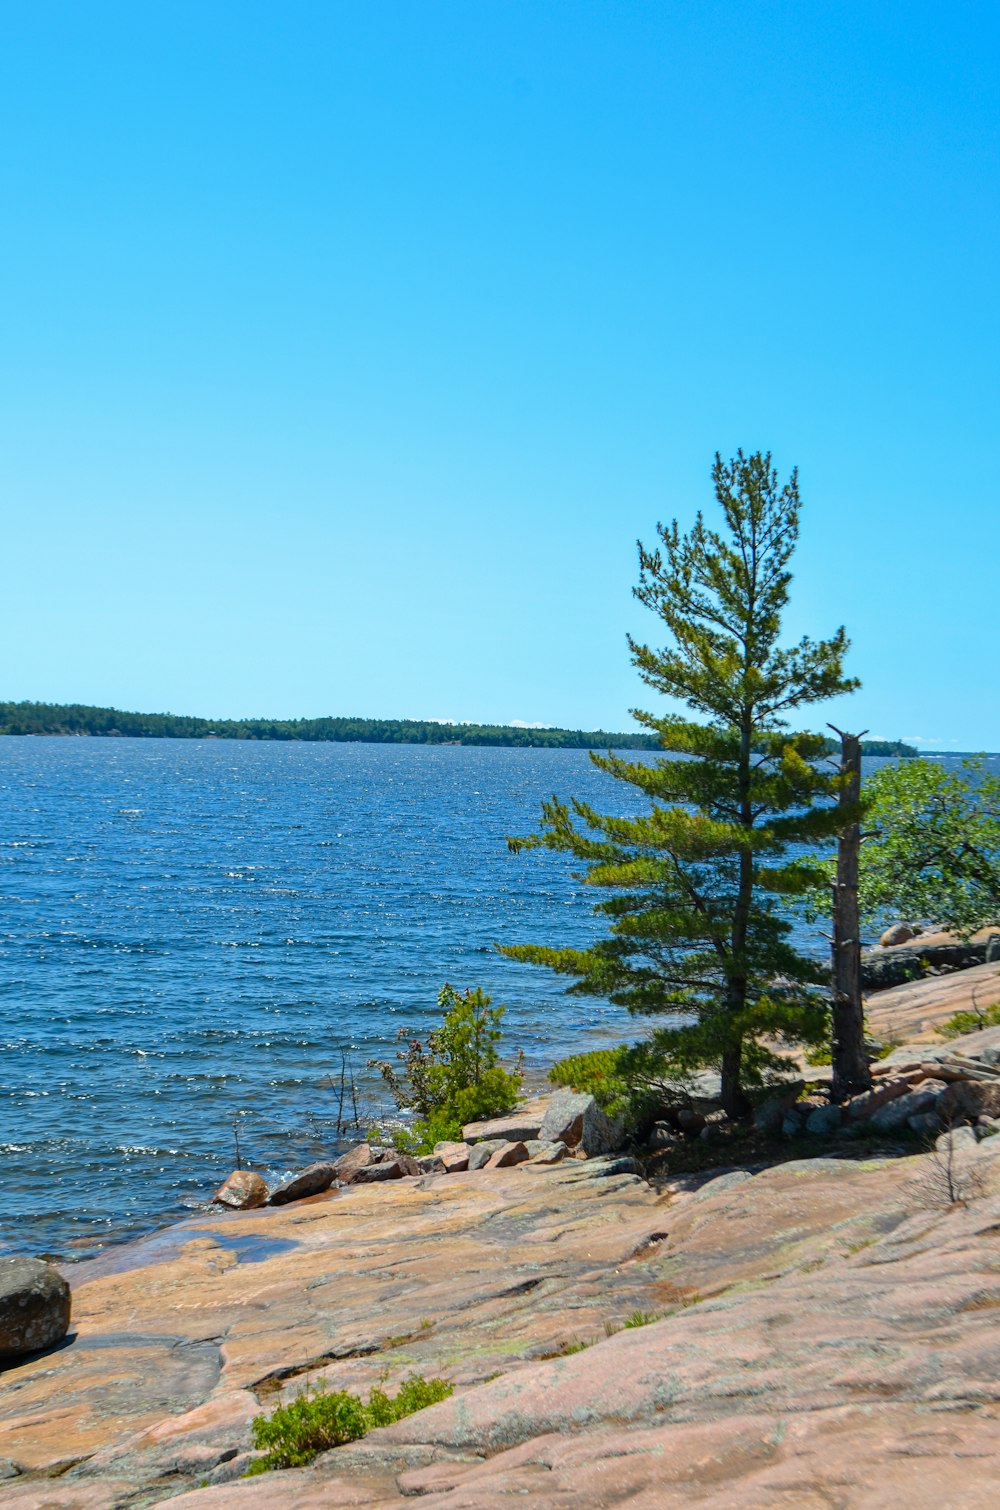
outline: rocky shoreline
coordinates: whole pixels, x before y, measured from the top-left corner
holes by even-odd
[[[877,1032],[906,1037],[878,1078],[899,1119],[875,1154],[840,1127],[823,1135],[797,1126],[766,1165],[752,1162],[684,1175],[645,1179],[636,1163],[607,1147],[608,1132],[577,1097],[522,1109],[519,1122],[477,1129],[415,1170],[368,1147],[325,1190],[270,1192],[271,1205],[211,1212],[73,1267],[73,1326],[63,1346],[19,1360],[0,1374],[0,1471],[5,1502],[34,1510],[134,1510],[174,1496],[183,1510],[400,1505],[417,1494],[431,1507],[493,1507],[517,1493],[534,1505],[865,1507],[977,1503],[1000,1470],[1000,1268],[1000,1144],[987,1107],[999,1093],[1000,1028],[945,1042],[935,1029],[998,971],[987,964],[885,991],[871,1004]],[[445,1377],[456,1386],[452,1398],[298,1469],[244,1481],[251,1418],[322,1377],[331,1388],[393,1387],[412,1372]],[[940,1122],[924,1151],[909,1120],[931,1112]]]

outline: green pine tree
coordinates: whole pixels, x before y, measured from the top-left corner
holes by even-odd
[[[829,639],[782,648],[779,643],[801,510],[796,472],[781,486],[769,455],[739,453],[729,464],[716,455],[712,479],[726,527],[712,531],[699,513],[689,535],[658,525],[659,546],[651,552],[639,545],[640,582],[634,593],[666,626],[670,643],[658,651],[629,639],[633,662],[649,687],[686,705],[694,716],[633,714],[658,736],[669,757],[636,764],[611,753],[591,756],[601,770],[639,790],[651,805],[643,817],[602,816],[584,802],[553,799],[543,806],[541,832],[510,846],[563,850],[586,866],[579,879],[608,893],[594,908],[609,919],[609,935],[588,949],[519,945],[502,947],[503,954],[573,977],[569,993],[603,995],[639,1014],[670,1014],[675,1021],[653,1035],[679,1073],[710,1065],[721,1071],[723,1105],[731,1118],[747,1114],[747,1090],[775,1060],[764,1041],[819,1042],[824,1035],[826,967],[801,956],[790,942],[786,900],[816,883],[817,868],[794,856],[794,847],[822,845],[845,819],[831,803],[839,778],[816,763],[825,743],[821,735],[788,732],[786,717],[800,707],[855,689],[842,670],[848,643],[842,628]]]

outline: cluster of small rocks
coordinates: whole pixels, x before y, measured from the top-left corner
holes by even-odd
[[[501,1169],[527,1162],[542,1166],[553,1165],[568,1157],[586,1158],[611,1153],[622,1145],[621,1129],[610,1122],[592,1096],[563,1091],[543,1102],[508,1116],[466,1125],[461,1142],[439,1142],[430,1155],[416,1156],[360,1143],[333,1161],[319,1161],[271,1190],[258,1172],[235,1170],[214,1195],[214,1202],[233,1209],[246,1210],[268,1205],[280,1206],[343,1186],[385,1182],[406,1177],[443,1175],[483,1169]]]
[[[907,1130],[930,1138],[960,1126],[972,1127],[979,1138],[1000,1132],[1000,1045],[987,1045],[973,1052],[930,1047],[922,1059],[894,1060],[872,1067],[873,1089],[842,1104],[835,1104],[820,1093],[806,1095],[803,1080],[785,1085],[756,1109],[754,1121],[758,1130],[794,1137],[804,1134],[854,1136],[862,1132],[897,1133]]]

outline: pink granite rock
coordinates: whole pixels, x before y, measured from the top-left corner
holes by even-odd
[[[267,1185],[261,1175],[255,1172],[246,1170],[237,1170],[230,1175],[212,1198],[213,1202],[238,1210],[248,1210],[257,1208],[266,1204],[268,1197]]]
[[[524,1143],[520,1141],[509,1141],[491,1155],[485,1167],[489,1169],[496,1169],[512,1167],[528,1160],[529,1155]]]

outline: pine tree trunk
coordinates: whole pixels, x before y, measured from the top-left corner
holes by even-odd
[[[753,859],[750,849],[745,849],[740,854],[738,891],[734,910],[729,977],[727,983],[727,1011],[735,1017],[741,1016],[746,1008],[747,985],[745,958],[747,931],[753,896]],[[748,1115],[753,1107],[742,1085],[742,1045],[738,1042],[724,1051],[721,1063],[721,1100],[727,1116],[732,1120],[738,1120]],[[753,814],[751,804],[752,710],[746,706],[743,711],[738,776],[741,826],[749,834],[753,826]]]
[[[752,1105],[741,1084],[741,1047],[737,1045],[724,1051],[721,1063],[721,1086],[720,1097],[724,1111],[730,1120],[739,1120],[749,1115]]]
[[[861,954],[858,891],[860,824],[855,821],[846,825],[839,834],[837,870],[833,901],[832,1095],[835,1101],[840,1102],[871,1088],[872,1081],[864,1045],[864,1027],[861,982]],[[860,736],[841,734],[842,748],[841,771],[847,778],[839,797],[840,805],[845,808],[859,803],[861,787],[861,749]]]

